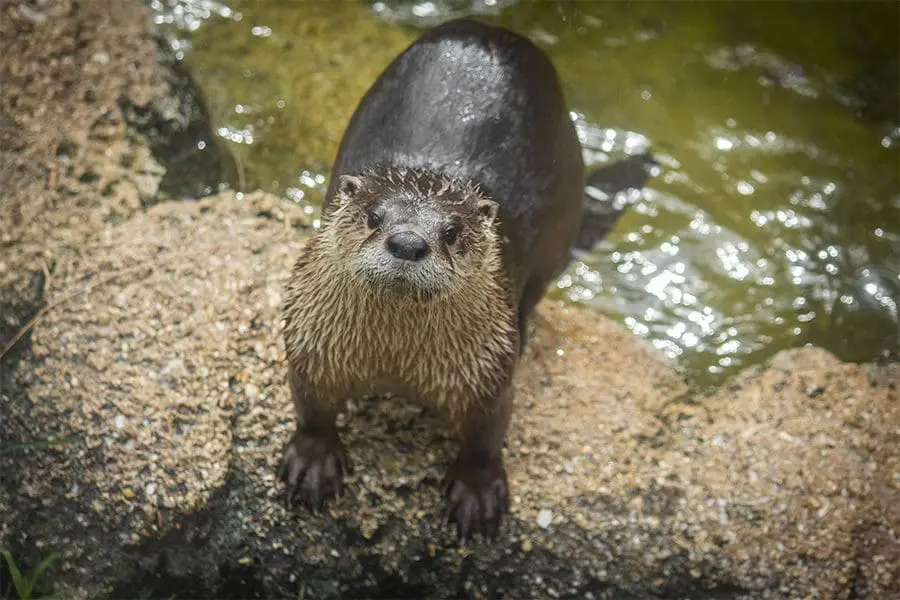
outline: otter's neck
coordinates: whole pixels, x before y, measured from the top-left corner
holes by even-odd
[[[289,337],[301,338],[308,334],[315,338],[339,335],[368,338],[374,345],[380,345],[384,336],[398,336],[397,344],[437,334],[451,341],[476,343],[498,326],[506,327],[515,309],[497,247],[490,249],[482,268],[465,278],[465,284],[451,291],[423,299],[385,289],[379,285],[368,282],[351,268],[351,262],[338,254],[322,239],[312,242],[296,265],[289,284],[286,317],[288,328],[294,328]]]
[[[308,248],[297,264],[289,284],[284,313],[286,351],[293,366],[324,394],[336,399],[351,395],[393,392],[429,400],[452,410],[493,393],[500,378],[506,377],[508,366],[514,359],[518,344],[515,307],[499,260],[489,260],[481,270],[466,279],[466,285],[452,293],[420,301],[370,285],[349,270],[346,262],[322,252],[322,248]]]

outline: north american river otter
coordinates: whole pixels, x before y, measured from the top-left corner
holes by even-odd
[[[585,178],[582,150],[555,71],[547,55],[526,38],[504,29],[464,19],[451,21],[425,32],[387,67],[359,103],[340,144],[322,212],[321,225],[294,266],[284,304],[285,339],[297,429],[283,456],[278,478],[286,483],[288,506],[298,501],[314,509],[341,492],[346,461],[334,421],[346,398],[393,393],[442,408],[459,437],[460,447],[446,478],[447,515],[462,542],[478,532],[493,539],[510,504],[502,452],[512,407],[512,376],[525,342],[528,315],[567,263],[582,220]]]

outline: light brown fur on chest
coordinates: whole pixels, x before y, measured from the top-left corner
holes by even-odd
[[[421,301],[389,291],[362,285],[336,265],[326,265],[311,246],[297,263],[289,285],[284,309],[286,351],[293,368],[303,374],[324,402],[341,402],[349,397],[395,393],[416,401],[432,404],[454,416],[472,403],[489,399],[509,381],[517,352],[518,338],[514,311],[498,270],[477,279],[464,293]]]

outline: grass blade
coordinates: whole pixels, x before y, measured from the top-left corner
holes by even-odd
[[[29,597],[42,572],[47,569],[47,567],[59,557],[59,553],[56,552],[52,552],[40,561],[34,570],[29,583]]]
[[[24,586],[25,582],[23,580],[20,572],[10,552],[4,548],[0,548],[0,555],[2,555],[6,561],[12,579],[13,586],[16,590],[16,592],[20,598],[27,598],[23,593],[25,591]]]
[[[59,557],[59,553],[54,552],[43,558],[35,568],[33,572],[27,580],[23,577],[16,564],[10,552],[6,548],[1,548],[0,553],[5,559],[13,581],[13,585],[20,600],[30,600],[38,579],[43,571],[47,569],[53,561]]]

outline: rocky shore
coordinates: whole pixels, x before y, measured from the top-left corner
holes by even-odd
[[[300,598],[897,598],[900,588],[900,365],[844,364],[820,348],[790,350],[705,395],[689,390],[676,370],[629,332],[589,311],[546,301],[540,306],[534,337],[517,378],[517,407],[506,452],[514,507],[496,545],[457,549],[450,528],[442,526],[439,481],[454,446],[439,418],[397,399],[353,403],[341,429],[355,468],[348,495],[322,515],[285,511],[273,472],[293,425],[284,372],[278,306],[289,268],[309,234],[308,216],[288,202],[260,193],[224,192],[185,202],[180,195],[201,196],[230,171],[226,160],[189,150],[210,136],[199,97],[161,48],[150,16],[140,4],[113,0],[0,3],[0,205],[0,347],[6,348],[33,317],[35,321],[0,360],[0,547],[10,548],[23,568],[54,550],[62,555],[41,581],[59,597]]]

